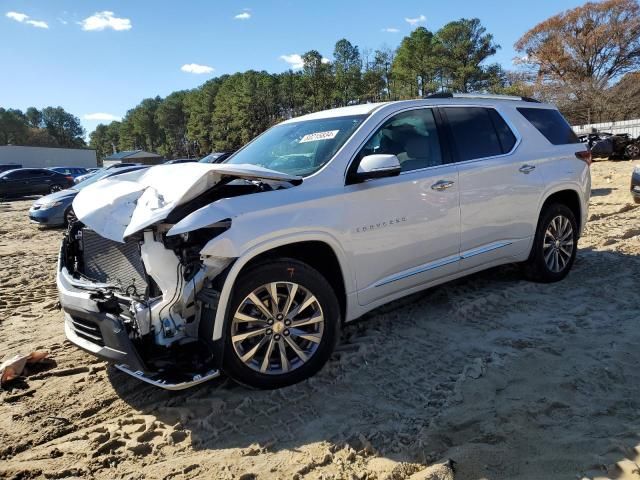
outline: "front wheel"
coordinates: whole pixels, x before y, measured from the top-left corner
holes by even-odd
[[[263,389],[278,388],[299,382],[311,376],[321,369],[332,352],[337,338],[340,321],[340,308],[334,291],[325,278],[309,265],[293,259],[281,259],[250,268],[237,279],[225,327],[225,342],[223,368],[226,373],[240,383]]]
[[[569,272],[574,262],[577,250],[578,232],[577,222],[573,213],[565,204],[552,204],[545,207],[541,213],[530,255],[524,266],[525,274],[531,280],[544,283],[556,282],[563,279]]]

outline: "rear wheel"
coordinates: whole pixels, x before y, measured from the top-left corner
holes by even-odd
[[[531,253],[524,267],[526,276],[531,280],[546,283],[562,280],[569,272],[574,262],[577,250],[578,232],[577,222],[573,213],[565,204],[551,204],[543,209],[538,224]]]
[[[309,265],[293,259],[282,259],[251,268],[237,279],[225,328],[225,343],[223,365],[225,372],[239,382],[253,387],[265,389],[277,388],[296,383],[313,375],[326,363],[335,345],[340,321],[339,305],[335,293],[324,277]]]
[[[632,159],[636,159],[640,158],[640,143],[632,143],[634,144],[630,144],[625,148],[625,152],[628,158]]]
[[[56,185],[52,185],[49,190],[49,193],[54,193],[62,190],[63,189],[61,185],[54,184]]]

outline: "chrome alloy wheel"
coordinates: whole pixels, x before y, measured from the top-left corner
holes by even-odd
[[[550,271],[557,273],[562,272],[569,262],[572,256],[574,248],[573,230],[572,225],[568,218],[562,215],[558,215],[552,219],[547,228],[544,235],[543,248],[543,253],[545,262]]]
[[[238,358],[246,365],[257,372],[274,375],[284,374],[298,368],[311,359],[321,343],[325,322],[322,309],[318,300],[311,292],[299,284],[288,282],[273,282],[257,288],[242,301],[231,319],[231,342]]]

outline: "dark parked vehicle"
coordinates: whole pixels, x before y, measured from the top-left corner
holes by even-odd
[[[16,164],[0,164],[0,173],[11,170],[22,168],[22,165]]]
[[[578,137],[582,143],[588,144],[593,156],[597,158],[622,159],[635,159],[640,158],[640,137],[636,139],[625,133],[621,134],[614,134],[606,132],[595,132]]]
[[[0,197],[17,197],[22,196],[53,193],[68,188],[73,185],[73,177],[56,172],[48,169],[30,168],[23,168],[0,173]]]
[[[57,192],[44,196],[35,201],[29,212],[29,217],[31,221],[44,225],[51,226],[64,226],[76,219],[72,207],[72,203],[79,191],[88,186],[104,178],[122,174],[148,167],[144,166],[134,166],[131,167],[103,170],[68,189]]]
[[[49,169],[51,170],[75,178],[81,175],[88,173],[88,169],[81,167],[53,167]]]
[[[634,169],[632,173],[631,184],[631,192],[634,199],[635,203],[640,203],[640,165],[637,165]]]
[[[200,163],[221,163],[232,155],[235,152],[213,152],[197,161]]]

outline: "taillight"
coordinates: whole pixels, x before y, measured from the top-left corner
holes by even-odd
[[[588,165],[591,165],[592,161],[592,156],[591,151],[587,150],[585,151],[579,151],[575,152],[575,156],[579,159],[583,161]]]
[[[75,177],[69,176],[65,176],[65,178],[69,181],[73,182],[74,178]]]

